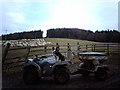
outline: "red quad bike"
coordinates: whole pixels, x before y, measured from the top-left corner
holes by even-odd
[[[76,71],[70,74],[74,75],[77,74],[82,74],[83,76],[87,76],[91,73],[94,73],[96,79],[100,81],[102,81],[106,80],[108,75],[107,76],[107,71],[109,71],[109,67],[108,69],[107,65],[103,65],[102,63],[108,59],[108,58],[107,54],[103,53],[95,52],[86,52],[82,53],[79,53],[79,59],[83,62],[80,63],[78,68],[77,71]]]

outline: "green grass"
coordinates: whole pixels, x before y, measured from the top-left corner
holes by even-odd
[[[54,44],[58,43],[60,45],[67,45],[68,42],[70,45],[76,45],[79,41],[79,44],[85,45],[86,44],[100,44],[100,42],[96,42],[83,40],[72,39],[60,38],[45,38],[45,41],[50,42],[52,42]]]

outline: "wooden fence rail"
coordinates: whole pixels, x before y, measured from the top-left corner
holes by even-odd
[[[120,54],[120,44],[97,44],[85,45],[81,45],[78,43],[75,45],[70,45],[69,43],[66,45],[59,45],[57,42],[56,45],[49,45],[41,46],[21,47],[10,47],[10,44],[9,44],[5,47],[4,48],[2,60],[3,70],[3,71],[7,72],[6,71],[9,69],[22,66],[25,60],[29,58],[33,58],[36,55],[51,53],[52,53],[52,47],[58,47],[61,53],[62,52],[66,57],[71,58],[71,55],[67,55],[71,52],[69,51],[76,53],[77,56],[79,52],[104,52],[108,54]]]

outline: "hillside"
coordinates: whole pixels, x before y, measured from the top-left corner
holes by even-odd
[[[70,38],[74,39],[85,40],[99,42],[120,42],[120,32],[119,32],[116,30],[108,30],[110,29],[106,30],[98,31],[98,30],[94,32],[89,30],[80,29],[74,28],[58,28],[54,29],[51,29],[47,30],[47,37],[50,38]]]
[[[0,36],[0,39],[5,40],[13,40],[26,39],[36,39],[44,37],[41,35],[43,35],[43,31],[39,30],[34,30],[36,31],[31,31],[23,32],[13,33]]]
[[[117,43],[119,42],[120,44],[120,32],[117,30],[108,30],[110,29],[106,30],[98,31],[98,30],[94,32],[90,30],[87,30],[75,28],[58,28],[54,29],[48,29],[47,32],[46,37],[49,38],[65,38],[74,39],[85,40],[99,42],[112,42]],[[8,34],[0,36],[0,39],[5,40],[13,40],[28,39],[36,39],[43,38],[43,31],[39,30],[34,30],[36,31],[31,31],[23,32]]]
[[[46,43],[47,42],[51,42],[52,44],[56,44],[57,43],[61,45],[67,45],[69,42],[70,45],[74,45],[78,43],[78,42],[83,45],[88,44],[99,44],[103,42],[97,42],[84,40],[73,39],[61,38],[45,38]]]
[[[18,47],[27,46],[38,46],[52,44],[50,45],[55,45],[57,43],[60,45],[67,45],[69,43],[71,45],[75,45],[79,42],[80,45],[84,45],[97,44],[107,44],[102,42],[98,42],[83,40],[74,39],[60,38],[41,38],[39,39],[28,39],[14,40],[6,40],[0,41],[0,46],[1,44],[6,45],[8,43],[10,43],[12,47],[13,46],[20,46]]]

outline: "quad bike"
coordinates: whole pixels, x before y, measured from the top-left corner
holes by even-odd
[[[26,84],[32,84],[36,83],[42,78],[48,77],[52,77],[53,76],[56,82],[62,84],[68,82],[70,79],[70,72],[68,68],[67,67],[69,60],[68,60],[57,50],[53,50],[53,54],[38,55],[37,54],[35,58],[26,60],[26,61],[23,67],[23,79]],[[58,56],[58,61],[57,59]]]
[[[76,71],[75,71],[71,73],[67,66],[70,64],[70,60],[69,60],[64,56],[60,53],[58,49],[54,49],[53,47],[53,53],[51,54],[40,55],[36,55],[36,57],[35,58],[26,60],[26,61],[23,67],[23,79],[26,84],[32,84],[36,83],[42,78],[48,77],[52,77],[53,76],[56,82],[62,84],[67,83],[70,79],[70,75],[81,74],[84,76],[88,76],[91,72],[92,73],[95,75],[96,79],[101,81],[106,80],[107,76],[107,71],[110,69],[106,66],[108,65],[102,65],[102,63],[108,59],[108,58],[107,54],[103,53],[95,52],[91,52],[79,53],[79,58],[82,62],[79,65]]]
[[[84,53],[79,53],[79,59],[82,61],[79,65],[77,70],[71,73],[72,75],[77,74],[82,74],[82,76],[87,76],[91,73],[93,73],[94,74],[96,79],[102,81],[107,79],[107,71],[109,71],[109,69],[107,65],[102,65],[102,63],[108,59],[108,58],[107,54],[103,53],[95,52],[86,52]]]

